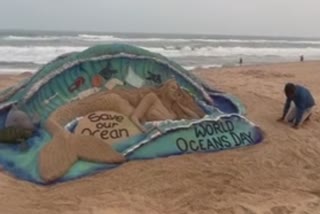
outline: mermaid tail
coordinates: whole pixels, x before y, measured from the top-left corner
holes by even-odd
[[[114,94],[108,94],[103,98],[97,95],[93,95],[83,100],[73,102],[61,107],[51,114],[46,123],[46,128],[53,137],[51,141],[40,151],[39,162],[39,167],[40,175],[44,181],[49,182],[57,179],[63,176],[78,159],[89,161],[105,163],[120,163],[125,162],[125,158],[119,153],[113,150],[113,148],[100,139],[92,136],[79,135],[70,133],[65,130],[64,127],[68,122],[77,117],[85,115],[100,110],[117,110],[126,115],[130,115],[132,111],[132,108],[129,103],[118,95]]]
[[[44,147],[40,152],[39,159],[39,167],[40,175],[44,181],[49,182],[53,181],[63,176],[70,168],[79,159],[83,160],[106,163],[121,163],[125,161],[125,158],[119,153],[113,150],[111,146],[105,143],[101,140],[95,137],[82,135],[65,134],[54,138],[47,144]]]
[[[45,145],[43,149],[40,151],[39,158],[39,171],[40,175],[44,181],[48,182],[53,181],[59,178],[65,174],[73,164],[77,161],[77,157],[76,153],[72,150],[72,144],[68,143],[68,139],[60,136],[53,138],[51,142]]]
[[[111,146],[100,139],[95,137],[83,135],[72,135],[72,139],[71,141],[78,158],[82,160],[90,161],[94,162],[111,163],[122,163],[126,161],[124,157],[119,153],[113,150]]]

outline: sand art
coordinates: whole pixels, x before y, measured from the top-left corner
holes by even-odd
[[[29,150],[22,152],[14,145],[0,144],[0,162],[6,170],[18,178],[41,184],[66,181],[116,167],[129,160],[147,159],[198,152],[211,152],[257,144],[263,140],[262,130],[244,117],[245,110],[240,101],[231,95],[210,88],[178,65],[159,55],[132,46],[122,45],[100,45],[86,50],[80,53],[71,53],[58,58],[49,63],[31,77],[15,87],[10,88],[0,93],[1,104],[0,117],[0,127],[5,128],[8,113],[14,104],[30,118],[30,122],[35,115],[40,118],[40,124],[36,124],[33,134],[27,141]]]

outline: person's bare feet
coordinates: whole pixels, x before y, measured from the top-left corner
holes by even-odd
[[[310,118],[312,114],[308,114],[310,115],[304,120],[306,121],[310,121]]]
[[[282,118],[278,118],[277,121],[278,122],[284,122],[284,118],[280,117]]]

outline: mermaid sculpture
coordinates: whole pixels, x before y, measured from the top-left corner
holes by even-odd
[[[89,136],[73,134],[64,129],[65,125],[77,117],[86,115],[92,112],[101,111],[112,111],[120,113],[126,116],[140,129],[144,131],[143,123],[149,121],[165,120],[170,119],[174,120],[185,119],[197,119],[203,117],[204,113],[199,107],[191,95],[180,87],[175,80],[169,80],[160,87],[156,88],[120,89],[115,89],[94,94],[81,100],[75,101],[65,105],[59,108],[50,115],[45,125],[48,131],[52,136],[52,140],[44,146],[40,153],[39,160],[39,169],[41,177],[47,182],[53,181],[64,175],[73,164],[79,159],[96,162],[109,163],[120,163],[125,162],[125,158],[119,153],[113,150],[111,146],[103,142],[101,139]]]

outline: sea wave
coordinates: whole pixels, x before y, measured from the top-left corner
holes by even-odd
[[[174,42],[172,43],[178,42],[176,43],[183,42],[192,42],[215,43],[246,43],[277,44],[291,44],[320,45],[320,40],[287,40],[279,39],[281,40],[273,39],[268,39],[270,40],[264,39],[220,39],[198,38],[192,38],[188,39],[184,38],[123,38],[117,37],[110,35],[102,35],[84,34],[80,34],[79,33],[78,38],[88,41],[104,41],[131,42]]]
[[[13,46],[0,46],[0,61],[3,62],[30,62],[38,64],[43,64],[49,61],[62,54],[63,54],[76,51],[81,51],[87,48],[87,47],[62,46],[56,46],[58,47],[50,46],[25,46],[21,47]]]
[[[11,41],[9,40],[20,41],[51,41],[63,39],[66,37],[52,36],[18,36],[10,35],[3,38],[5,40]]]
[[[95,35],[83,34],[79,34],[77,37],[84,40],[95,41],[116,41],[120,39],[120,38],[115,37],[111,35]]]
[[[34,73],[38,70],[37,69],[23,68],[0,68],[0,74],[12,74],[19,73],[30,72]]]
[[[187,42],[191,41],[189,39],[169,38],[123,38],[117,37],[110,35],[97,35],[83,34],[79,34],[78,37],[79,38],[86,41],[91,41],[95,42],[102,41],[108,42],[106,41],[115,42],[159,42],[163,41],[172,42]]]
[[[281,44],[304,45],[320,45],[320,40],[301,40],[295,39],[290,40],[280,39],[227,39],[197,38],[166,38],[158,37],[150,38],[128,37],[120,37],[112,35],[104,34],[106,35],[84,34],[77,34],[79,35],[69,36],[64,35],[62,36],[21,36],[11,35],[3,37],[4,40],[25,41],[39,41],[62,40],[74,40],[92,42],[147,42],[145,43],[152,42],[157,42],[180,43],[194,42],[207,43],[216,43],[245,44]]]
[[[305,40],[278,40],[272,39],[268,40],[262,39],[254,39],[250,40],[240,39],[191,39],[191,41],[203,42],[214,43],[248,43],[267,44],[292,44],[311,45],[320,45],[320,39],[319,41],[315,40],[314,41],[312,40],[309,41]]]
[[[193,70],[198,68],[202,68],[206,69],[211,68],[220,68],[224,66],[220,64],[205,64],[203,65],[192,65],[182,66],[187,70]]]
[[[222,47],[224,46],[214,47],[209,46],[201,47],[196,47],[186,46],[180,47],[168,46],[166,47],[141,47],[147,50],[158,53],[170,58],[206,57],[218,57],[241,56],[254,56],[261,57],[268,56],[291,57],[296,57],[300,55],[304,55],[307,57],[320,57],[320,48],[315,48],[311,47],[305,48],[264,48],[242,47]],[[87,48],[86,46],[77,47],[79,46],[0,46],[0,62],[30,62],[38,64],[43,64],[62,54],[81,51]]]
[[[153,52],[159,53],[168,57],[174,57],[178,58],[183,57],[194,57],[198,56],[211,57],[215,57],[238,56],[270,56],[291,57],[295,57],[300,55],[311,56],[320,56],[320,48],[306,47],[308,48],[264,48],[242,47],[225,47],[221,46],[215,47],[208,46],[202,47],[195,47],[185,46],[181,48],[173,48],[170,46],[169,48],[157,47],[143,47],[143,48]]]

